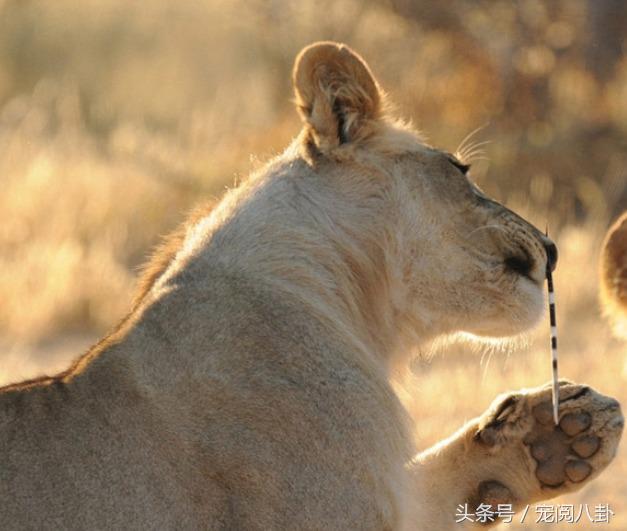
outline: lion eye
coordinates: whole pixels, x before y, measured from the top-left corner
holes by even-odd
[[[452,158],[448,160],[465,175],[467,174],[471,167],[471,165],[469,164],[464,164],[457,160],[457,159]]]

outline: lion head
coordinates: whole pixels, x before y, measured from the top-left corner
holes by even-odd
[[[605,312],[614,325],[614,330],[617,336],[627,338],[627,212],[624,212],[608,231],[603,246],[601,258],[601,299]]]
[[[338,196],[347,198],[343,212],[335,212],[337,225],[354,234],[367,254],[385,264],[367,281],[379,283],[393,306],[393,318],[438,334],[462,331],[485,337],[503,337],[518,334],[536,323],[542,314],[544,281],[547,267],[555,268],[558,251],[553,242],[527,221],[498,202],[486,196],[470,177],[468,165],[453,154],[427,145],[411,127],[392,118],[387,110],[385,96],[364,60],[346,45],[322,41],[305,48],[297,58],[293,72],[296,101],[304,126],[296,144],[300,156],[325,185],[332,183]],[[362,281],[367,275],[354,258],[351,263],[354,282]],[[360,226],[347,227],[355,209],[363,209]],[[379,305],[381,299],[370,299],[369,304]],[[373,288],[363,287],[362,292],[372,292]]]

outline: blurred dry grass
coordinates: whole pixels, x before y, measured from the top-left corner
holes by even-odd
[[[110,327],[128,308],[137,268],[160,235],[172,228],[197,200],[218,195],[262,160],[281,149],[300,128],[291,101],[289,74],[294,55],[304,45],[319,38],[346,41],[363,54],[403,115],[411,117],[435,144],[453,150],[468,132],[485,124],[477,139],[493,141],[485,149],[490,160],[477,160],[472,173],[486,191],[542,226],[548,221],[562,253],[557,279],[563,376],[588,382],[627,403],[626,374],[621,373],[626,347],[612,339],[597,310],[596,260],[603,231],[611,218],[627,206],[627,6],[619,0],[530,0],[514,3],[503,0],[419,2],[404,0],[236,1],[191,2],[100,0],[0,0],[0,340],[4,353],[0,366],[0,384],[60,364]],[[423,446],[453,431],[464,419],[478,415],[498,392],[543,383],[549,376],[545,329],[540,329],[524,352],[494,356],[488,366],[459,346],[448,356],[417,364],[420,392],[415,403],[426,413],[419,429]],[[627,454],[624,449],[612,469],[581,494],[567,498],[572,503],[611,503],[616,515],[610,528],[627,530]],[[437,410],[427,395],[440,397]]]

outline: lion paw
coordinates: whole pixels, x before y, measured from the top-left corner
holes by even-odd
[[[615,455],[624,424],[619,403],[615,400],[600,394],[589,387],[562,381],[560,387],[559,426],[554,425],[552,414],[551,390],[548,386],[499,398],[481,418],[473,441],[486,456],[482,472],[486,477],[477,487],[474,498],[488,504],[492,498],[499,503],[512,503],[522,505],[549,498],[577,489],[600,473],[611,461]]]

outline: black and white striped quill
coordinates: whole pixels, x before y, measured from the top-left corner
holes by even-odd
[[[552,395],[553,417],[556,426],[559,422],[559,392],[558,369],[557,336],[555,301],[555,296],[551,269],[549,261],[547,259],[546,276],[547,282],[550,324],[550,338],[552,366]],[[545,235],[548,235],[548,227]]]

